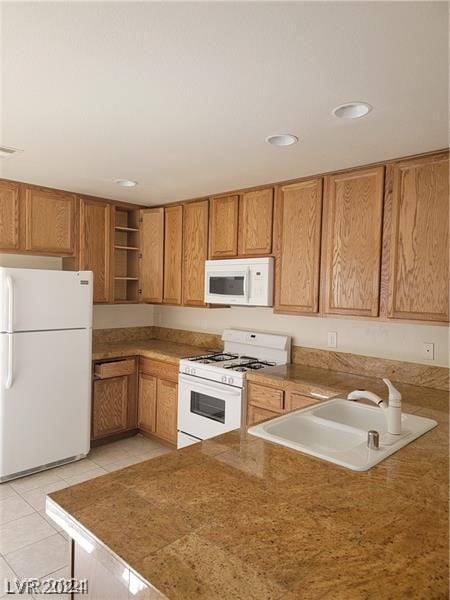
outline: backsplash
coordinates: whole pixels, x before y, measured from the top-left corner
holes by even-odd
[[[444,367],[428,366],[416,363],[364,356],[356,354],[293,346],[292,350],[291,361],[296,364],[310,366],[340,372],[376,378],[388,377],[395,381],[423,387],[445,390],[449,390],[449,369]],[[208,350],[221,350],[223,346],[220,335],[155,326],[103,329],[93,331],[93,344],[141,341],[151,339],[157,339],[191,345]]]

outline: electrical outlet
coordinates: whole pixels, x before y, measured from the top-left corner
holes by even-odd
[[[426,360],[434,360],[434,343],[424,343],[423,346],[423,358]]]
[[[328,332],[328,347],[331,348],[336,348],[337,346],[337,332]]]

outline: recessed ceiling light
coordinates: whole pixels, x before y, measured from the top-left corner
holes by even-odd
[[[333,109],[332,113],[337,117],[345,119],[353,119],[360,118],[367,115],[372,109],[371,105],[365,102],[349,102],[341,105]]]
[[[116,178],[115,183],[121,187],[127,188],[131,187],[135,187],[137,184],[137,182],[132,180],[124,179],[117,179]]]
[[[265,141],[270,144],[280,146],[288,146],[296,143],[300,140],[298,137],[292,134],[276,134],[267,137]]]

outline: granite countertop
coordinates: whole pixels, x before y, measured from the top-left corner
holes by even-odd
[[[210,351],[202,347],[155,339],[139,341],[113,342],[100,343],[93,342],[92,359],[97,360],[128,356],[141,356],[157,360],[162,360],[168,362],[178,363],[179,359],[204,354]]]
[[[448,598],[448,392],[410,386],[401,386],[408,411],[436,419],[440,425],[367,472],[354,472],[238,431],[233,432],[50,494],[50,498],[87,531],[91,532],[137,573],[172,600],[295,600],[393,598]],[[330,372],[326,384],[354,389],[355,377]],[[287,366],[284,377],[303,379],[303,367]],[[359,383],[374,390],[373,381],[357,377]],[[252,376],[261,381],[270,375],[266,372]],[[283,375],[281,370],[272,375],[275,380]]]

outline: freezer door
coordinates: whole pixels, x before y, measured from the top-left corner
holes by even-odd
[[[0,334],[0,478],[89,452],[90,444],[91,370],[91,331],[87,329],[76,330],[6,334]]]
[[[76,272],[52,270],[20,269],[0,268],[0,332],[35,331],[80,328],[90,328],[92,324],[92,271]]]

